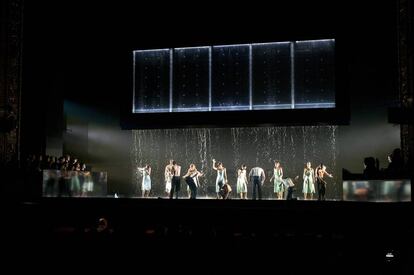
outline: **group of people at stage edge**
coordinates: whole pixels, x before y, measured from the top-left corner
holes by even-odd
[[[252,185],[252,199],[262,199],[262,187],[265,182],[266,177],[265,172],[261,167],[253,167],[247,175],[247,165],[242,164],[237,171],[237,177],[236,190],[240,199],[247,199],[247,186],[250,181]],[[307,162],[303,172],[303,192],[305,200],[311,199],[318,189],[318,200],[325,200],[326,186],[325,176],[334,177],[326,171],[326,166],[321,164],[314,169],[311,164],[311,162]],[[283,178],[283,168],[280,161],[275,161],[272,176],[269,181],[273,184],[273,191],[277,199],[281,200],[285,198],[284,193],[287,200],[292,199],[295,185],[300,176],[293,178]],[[178,198],[178,194],[181,189],[181,166],[174,160],[170,160],[166,166],[164,171],[165,185],[165,193],[170,199],[174,198]],[[227,172],[222,162],[218,162],[213,158],[212,168],[217,172],[215,185],[216,199],[229,199],[232,189],[228,181]],[[186,174],[182,176],[187,184],[188,197],[195,200],[197,196],[197,190],[200,186],[200,182],[199,178],[205,174],[197,170],[195,164],[190,164]],[[149,197],[151,189],[151,168],[148,164],[143,167],[138,167],[138,171],[142,173],[142,197]]]
[[[67,155],[59,157],[45,155],[29,155],[23,165],[25,172],[28,176],[27,182],[34,180],[33,186],[37,186],[36,182],[41,182],[40,178],[45,181],[43,193],[44,196],[65,196],[69,197],[76,196],[88,196],[94,189],[92,178],[91,174],[85,163],[79,161],[79,159],[68,154]],[[41,188],[38,188],[37,195],[41,195]],[[47,171],[44,174],[43,171]]]

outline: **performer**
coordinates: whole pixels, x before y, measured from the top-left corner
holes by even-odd
[[[142,197],[145,198],[149,197],[149,196],[151,189],[151,179],[150,177],[151,173],[151,169],[150,165],[147,164],[146,166],[142,168],[138,167],[137,169],[141,172],[143,177],[142,182]]]
[[[315,174],[317,184],[318,192],[318,200],[325,200],[325,195],[327,182],[324,179],[324,175],[326,175],[331,178],[333,177],[332,174],[328,173],[326,170],[326,166],[321,163],[316,169]]]
[[[164,176],[165,176],[165,190],[167,197],[169,197],[171,190],[172,181],[173,173],[172,174],[173,166],[173,159],[169,160],[169,164],[167,166],[166,164]]]
[[[190,185],[187,184],[187,194],[188,198],[191,198],[191,194],[193,194],[191,192]]]
[[[180,180],[181,166],[180,167],[174,159],[172,162],[172,170],[171,168],[172,177],[171,184],[170,199],[172,199],[175,191],[176,197],[177,200],[178,198],[178,193],[180,190],[181,184]]]
[[[217,199],[218,199],[221,197],[220,192],[224,185],[225,184],[227,183],[227,176],[226,169],[223,165],[222,162],[217,162],[217,164],[214,158],[213,161],[213,169],[217,171],[216,185],[216,189]]]
[[[242,164],[240,168],[238,169],[237,188],[237,194],[240,194],[240,198],[243,199],[247,199],[247,181],[248,183],[246,172],[247,166],[243,164]]]
[[[279,200],[283,199],[284,186],[283,177],[283,169],[281,166],[279,161],[276,161],[275,163],[273,176],[271,177],[270,181],[271,183],[273,179],[274,181],[274,193],[276,194],[276,198]]]
[[[314,177],[314,170],[311,166],[311,162],[307,162],[305,169],[304,167],[303,178],[303,189],[304,199],[307,200],[308,198],[308,193],[310,196],[310,198],[312,201],[313,197],[314,192],[315,194]]]
[[[81,169],[81,176],[83,177],[82,192],[81,196],[84,197],[86,197],[93,192],[94,188],[94,184],[92,179],[91,172],[86,170],[86,164],[82,164]]]
[[[227,198],[228,200],[232,191],[232,189],[228,182],[224,184],[222,189],[220,190],[220,194],[221,198],[226,200]]]
[[[257,188],[258,197],[259,201],[262,197],[261,186],[264,184],[265,180],[265,173],[263,169],[259,167],[255,167],[251,169],[249,175],[250,181],[252,181],[253,191],[253,200],[257,199],[256,198],[256,190]]]
[[[287,187],[287,195],[286,200],[293,200],[293,192],[295,191],[295,187],[294,180],[296,183],[299,178],[299,176],[296,176],[293,180],[290,178],[286,178],[285,180],[285,184]]]
[[[204,173],[199,172],[194,164],[190,164],[190,166],[187,172],[183,177],[188,185],[190,189],[191,192],[190,199],[196,199],[197,193],[197,188],[200,186],[199,181],[199,177],[204,175],[202,174]]]

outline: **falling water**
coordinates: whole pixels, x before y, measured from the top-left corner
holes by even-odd
[[[339,168],[338,170],[336,158],[337,160],[336,139],[338,127],[339,126],[330,126],[331,128],[330,148],[331,156],[332,169],[336,169],[331,172],[335,173],[333,174],[332,189],[332,196],[338,200],[342,198],[338,195],[342,193],[342,182],[339,182],[340,178],[340,174],[341,172]]]
[[[139,162],[142,158],[142,149],[141,140],[139,137],[139,131],[134,131],[132,132],[133,136],[133,143],[132,158],[133,166],[134,168],[140,165]],[[132,173],[132,177],[134,180],[133,189],[136,193],[139,189],[139,187],[137,183],[139,182],[139,175],[137,170],[133,168]]]
[[[266,172],[267,179],[272,176],[274,161],[279,159],[284,169],[284,177],[290,177],[301,176],[306,161],[311,161],[314,167],[322,161],[327,167],[328,172],[333,173],[334,179],[328,179],[327,199],[340,199],[342,191],[338,183],[340,176],[337,167],[337,126],[310,126],[298,127],[292,126],[288,127],[263,127],[241,128],[212,128],[149,130],[133,130],[132,160],[134,167],[141,166],[147,163],[152,166],[152,197],[165,196],[164,168],[170,158],[176,160],[182,167],[182,174],[186,173],[189,164],[194,163],[199,171],[203,172],[204,176],[200,178],[201,186],[198,191],[198,196],[202,198],[215,197],[215,183],[216,173],[212,168],[212,158],[222,162],[226,168],[230,184],[235,192],[236,188],[237,168],[243,163],[248,166],[248,170],[255,166],[261,166]],[[272,185],[267,180],[264,187],[264,196],[268,198],[274,198]],[[140,186],[141,175],[134,174],[134,185]],[[298,181],[297,186],[297,191],[296,195],[301,196],[302,181]],[[181,196],[186,197],[186,184],[182,180],[182,189]],[[139,192],[131,195],[139,196]]]
[[[208,165],[207,162],[207,134],[208,129],[197,129],[198,135],[198,140],[200,141],[199,148],[199,153],[200,161],[201,165],[200,170],[202,173],[206,173],[207,168]],[[200,187],[200,191],[202,191],[202,193],[207,195],[207,188],[206,174],[200,179],[201,186]]]
[[[231,128],[231,133],[232,141],[231,143],[234,150],[233,155],[234,153],[233,162],[233,167],[238,167],[242,164],[238,163],[240,162],[240,156],[239,131],[236,129],[238,128]]]

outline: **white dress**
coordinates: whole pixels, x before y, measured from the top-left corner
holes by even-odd
[[[314,178],[314,169],[310,168],[312,169],[306,169],[304,170],[303,179],[303,193],[315,193]]]
[[[85,171],[84,173],[83,171],[84,177],[84,181],[82,189],[83,192],[92,192],[94,188],[94,184],[92,180],[91,173],[89,171]]]
[[[246,170],[242,169],[244,170],[239,170],[240,172],[237,179],[237,193],[247,193],[247,183]]]
[[[168,172],[166,172],[165,175],[165,191],[166,193],[170,193],[172,184],[172,174]]]
[[[148,171],[149,170],[144,169],[140,169],[143,175],[142,184],[142,191],[150,191],[151,189],[151,180],[150,175]]]

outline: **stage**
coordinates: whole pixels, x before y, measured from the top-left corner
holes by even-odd
[[[126,265],[126,259],[144,263],[161,264],[160,268],[166,268],[170,265],[186,266],[189,262],[198,263],[208,269],[220,267],[231,270],[240,268],[240,259],[251,261],[247,266],[253,265],[256,270],[267,269],[276,258],[276,265],[295,268],[293,273],[316,269],[321,265],[321,273],[351,272],[356,268],[370,273],[393,274],[408,270],[412,255],[413,227],[409,218],[413,208],[412,203],[384,203],[329,201],[284,201],[220,200],[96,198],[44,198],[35,201],[17,202],[3,202],[3,220],[7,220],[8,227],[2,229],[9,242],[14,244],[11,250],[17,252],[25,249],[31,257],[44,257],[64,263],[66,259],[90,257],[107,260],[109,265],[116,264]],[[36,254],[39,247],[54,254]]]

